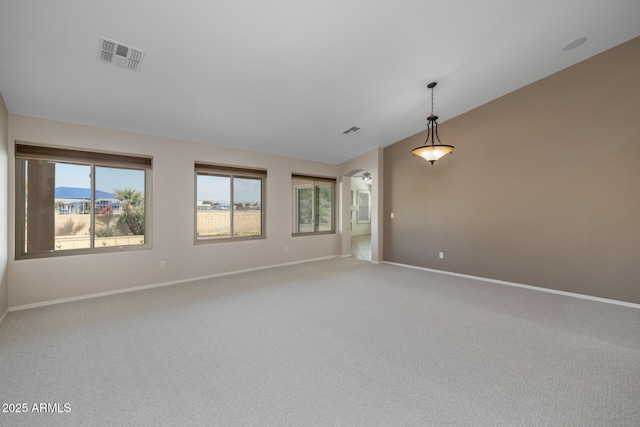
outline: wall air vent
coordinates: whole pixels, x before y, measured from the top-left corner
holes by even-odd
[[[112,40],[102,37],[100,40],[98,55],[98,61],[109,63],[119,67],[135,71],[139,71],[145,52],[141,50]]]
[[[351,134],[355,134],[359,132],[361,129],[360,127],[354,126],[342,132],[343,134],[347,135]]]

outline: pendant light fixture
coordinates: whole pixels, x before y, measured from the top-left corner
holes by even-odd
[[[437,121],[438,117],[433,114],[433,89],[437,84],[437,82],[432,82],[426,86],[431,90],[431,114],[428,118],[427,138],[423,146],[413,149],[412,154],[423,158],[428,161],[433,165],[436,161],[445,155],[453,152],[454,146],[442,144],[438,135],[438,125]]]

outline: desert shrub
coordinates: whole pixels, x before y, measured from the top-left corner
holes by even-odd
[[[105,237],[114,237],[118,235],[118,231],[116,227],[110,226],[103,226],[105,227],[96,228],[95,236],[100,238]]]

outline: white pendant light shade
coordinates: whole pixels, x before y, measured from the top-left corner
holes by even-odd
[[[439,159],[445,155],[453,152],[454,147],[449,145],[437,145],[427,145],[413,149],[412,152],[414,155],[419,156],[430,162],[432,164]]]

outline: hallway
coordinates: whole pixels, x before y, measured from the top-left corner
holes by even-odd
[[[351,251],[352,257],[358,259],[367,261],[371,261],[371,234],[364,234],[362,235],[355,235],[351,237]]]

